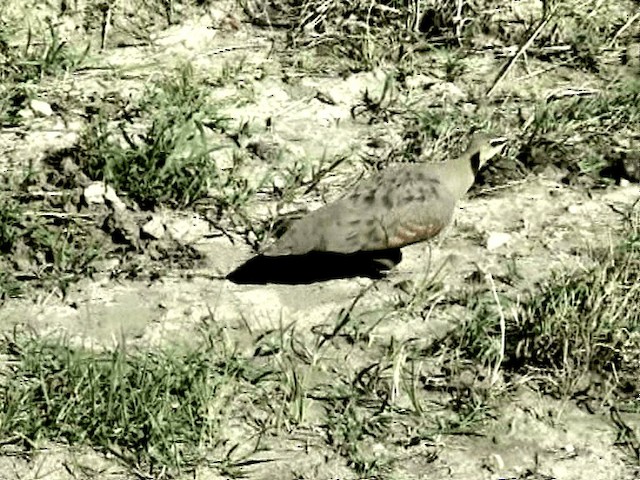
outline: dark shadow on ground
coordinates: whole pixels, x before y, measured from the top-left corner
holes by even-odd
[[[400,249],[391,249],[381,251],[344,254],[329,252],[313,252],[303,255],[271,257],[260,255],[252,258],[227,275],[227,279],[238,284],[307,284],[334,279],[361,277],[374,278],[382,278],[388,270],[401,261],[402,255]]]

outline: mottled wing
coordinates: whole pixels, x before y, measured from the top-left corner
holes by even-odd
[[[423,166],[407,167],[400,169],[386,171],[382,182],[374,193],[375,197],[374,207],[370,209],[375,219],[372,229],[364,228],[360,250],[374,250],[401,247],[429,239],[437,235],[450,222],[455,206],[455,198],[439,180],[438,176]]]

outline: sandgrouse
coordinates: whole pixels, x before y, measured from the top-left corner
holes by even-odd
[[[432,238],[438,234],[451,220],[457,202],[474,183],[477,171],[492,157],[500,152],[506,141],[504,137],[493,138],[479,132],[474,136],[467,150],[460,157],[440,163],[402,165],[386,169],[356,185],[353,191],[293,222],[285,234],[262,252],[266,256],[302,255],[311,252],[333,252],[347,254],[358,252],[394,249]]]

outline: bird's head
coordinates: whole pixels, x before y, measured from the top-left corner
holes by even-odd
[[[474,173],[476,172],[494,156],[501,152],[507,141],[507,137],[492,136],[485,133],[475,133],[472,139],[466,153],[470,157]]]

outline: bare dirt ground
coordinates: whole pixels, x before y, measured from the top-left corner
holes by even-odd
[[[304,336],[328,325],[360,295],[355,312],[379,312],[381,320],[369,333],[372,337],[402,340],[438,338],[466,317],[465,307],[447,302],[449,296],[477,285],[485,289],[494,284],[498,293],[527,295],[554,272],[577,272],[591,267],[594,251],[609,249],[620,237],[625,213],[640,197],[638,184],[626,182],[595,187],[562,182],[563,173],[551,167],[513,179],[494,177],[461,202],[453,224],[434,242],[405,247],[403,261],[382,279],[346,278],[308,284],[236,284],[223,277],[255,255],[244,234],[219,229],[201,212],[164,209],[135,217],[158,218],[170,233],[201,256],[191,267],[166,267],[157,275],[113,279],[112,272],[125,267],[117,259],[106,261],[101,271],[72,285],[64,298],[54,291],[6,299],[0,310],[0,327],[9,333],[16,325],[26,325],[44,336],[68,336],[77,344],[111,346],[124,342],[143,347],[157,347],[172,343],[195,344],[212,321],[235,342],[248,348],[246,335],[291,324]],[[360,103],[364,91],[382,92],[386,77],[384,68],[342,76],[300,71],[271,49],[270,33],[247,24],[230,27],[223,12],[214,12],[188,25],[172,26],[159,34],[154,45],[111,48],[95,57],[96,67],[74,73],[47,88],[53,93],[89,99],[137,95],[146,83],[183,62],[191,62],[201,77],[215,79],[229,65],[241,65],[230,83],[211,87],[211,100],[223,99],[220,112],[231,120],[231,130],[249,125],[242,144],[277,149],[285,153],[273,161],[284,165],[301,158],[318,167],[325,159],[344,154],[348,159],[292,209],[314,209],[338,195],[366,171],[357,155],[381,155],[403,137],[396,124],[370,124],[351,115],[352,108]],[[499,411],[477,436],[443,436],[435,442],[401,450],[395,445],[373,444],[372,451],[394,451],[397,462],[389,478],[520,479],[639,479],[640,471],[615,444],[616,432],[607,415],[587,413],[573,401],[560,401],[525,388],[506,395]],[[29,457],[0,455],[0,479],[139,478],[115,459],[86,449],[52,445]],[[33,118],[23,127],[0,130],[1,169],[19,171],[74,143],[82,123],[75,112],[55,113]],[[245,478],[358,478],[333,451],[313,440],[285,436],[267,440],[270,463],[244,467]],[[404,82],[409,86],[397,94],[428,110],[435,102],[450,102],[465,110],[478,108],[467,101],[471,90],[489,85],[499,64],[492,54],[465,59],[468,74],[453,82],[419,72]],[[595,79],[561,68],[551,74],[528,79],[510,78],[501,88],[512,95],[529,94],[539,98],[574,88],[600,88]],[[424,281],[435,278],[444,286],[425,301],[423,315],[408,319],[389,315],[400,296],[412,293]],[[258,181],[268,159],[252,162],[244,173],[249,182]],[[275,202],[256,201],[252,211],[256,219],[275,213]],[[232,163],[231,148],[212,152],[213,161],[223,165]],[[202,467],[189,478],[228,478],[215,470]],[[626,418],[639,431],[640,416]],[[429,60],[435,65],[442,61],[436,52]],[[90,217],[95,206],[82,210]],[[302,59],[305,52],[288,53]],[[498,165],[511,160],[499,157]]]

